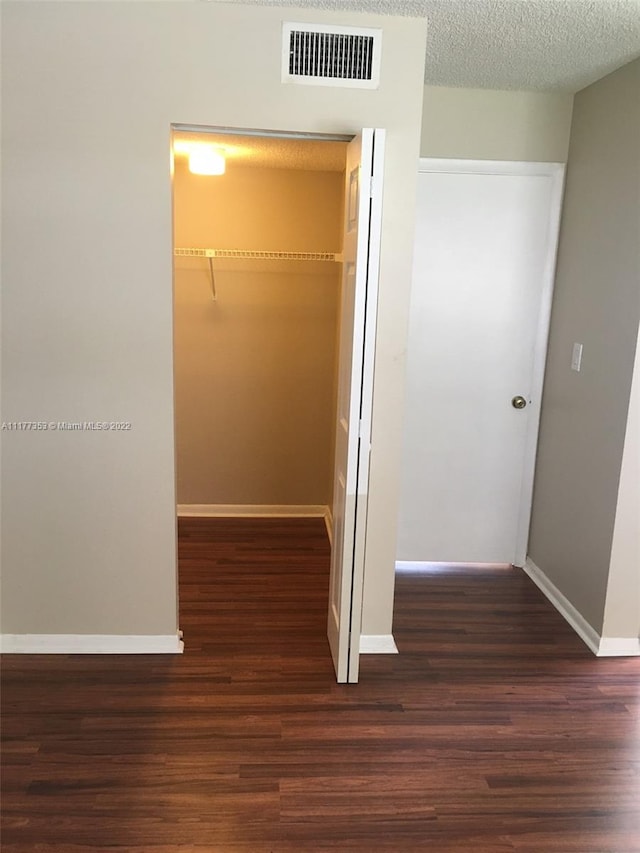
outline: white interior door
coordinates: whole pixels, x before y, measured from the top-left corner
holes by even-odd
[[[345,214],[341,303],[338,392],[333,507],[333,535],[328,614],[328,637],[338,682],[356,682],[358,677],[367,503],[372,395],[381,211],[384,131],[366,129],[348,145],[346,167]]]
[[[489,163],[450,161],[421,161],[409,340],[407,402],[398,552],[399,561],[525,563],[541,396],[559,222],[563,168],[555,164]]]

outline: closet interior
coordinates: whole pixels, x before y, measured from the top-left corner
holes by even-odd
[[[304,512],[332,506],[337,370],[346,142],[297,139],[210,132],[173,131],[173,172],[175,408],[178,507],[219,513]]]

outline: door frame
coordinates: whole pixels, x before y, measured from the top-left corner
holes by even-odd
[[[358,469],[357,492],[361,498],[360,511],[354,520],[354,565],[360,569],[352,572],[350,597],[352,605],[349,632],[350,651],[348,669],[348,681],[358,681],[358,671],[361,615],[364,583],[365,543],[368,508],[369,457],[371,445],[371,428],[376,338],[377,298],[380,259],[378,244],[368,257],[368,274],[373,286],[367,290],[366,310],[363,319],[363,361],[361,381],[361,403],[359,444],[357,454]],[[329,142],[334,141],[349,143],[361,132],[314,132],[234,127],[172,122],[170,126],[171,190],[171,210],[173,218],[174,204],[173,141],[175,132],[187,132],[205,135],[226,135],[288,139],[292,140]],[[382,186],[384,167],[385,133],[384,129],[374,128],[374,138],[378,148],[374,162],[374,173],[365,187],[364,200],[371,205],[370,228],[382,230]],[[175,422],[175,363],[172,373],[174,436],[173,446],[174,468],[174,495],[177,495],[177,448]],[[175,272],[173,254],[175,242],[172,233],[172,326],[175,321]],[[176,607],[179,623],[180,613],[179,584],[179,563],[176,554]],[[335,547],[333,532],[327,525],[331,548]],[[175,340],[171,358],[175,361]],[[176,523],[180,507],[176,502]],[[327,604],[331,605],[328,594]]]
[[[523,177],[545,177],[551,181],[551,199],[549,215],[547,249],[544,266],[540,307],[533,358],[533,365],[530,400],[528,400],[530,411],[525,442],[525,453],[518,514],[515,566],[523,567],[526,561],[533,494],[541,405],[554,289],[565,174],[565,164],[556,162],[544,162],[448,159],[442,158],[419,158],[418,173],[434,173],[499,175]]]

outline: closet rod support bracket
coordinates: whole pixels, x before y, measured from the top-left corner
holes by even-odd
[[[217,296],[215,284],[215,279],[213,267],[213,257],[210,253],[207,256],[209,267],[211,286],[212,298],[215,302],[217,300]]]

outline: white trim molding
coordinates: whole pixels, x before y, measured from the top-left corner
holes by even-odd
[[[391,634],[381,635],[366,635],[362,634],[360,637],[360,644],[359,648],[360,654],[398,654],[398,649]]]
[[[640,638],[625,638],[601,637],[598,652],[598,657],[627,656],[640,656]]]
[[[408,561],[404,560],[395,562],[395,570],[399,572],[416,573],[432,573],[438,570],[446,571],[452,568],[476,568],[511,569],[513,564],[509,563],[465,562],[452,562]]]
[[[600,641],[600,636],[568,599],[560,591],[547,576],[528,556],[522,570],[527,574],[555,608],[560,613],[593,653],[597,655]]]
[[[177,504],[177,513],[178,517],[325,517],[330,509],[325,505],[260,505],[238,504],[234,505],[220,504]]]
[[[326,507],[326,510],[324,514],[324,518],[326,530],[330,546],[333,547],[333,522],[332,511],[330,507]]]
[[[503,160],[420,157],[418,161],[418,171],[434,173],[472,174],[555,177],[564,178],[565,164],[560,162],[520,161]]]
[[[0,639],[0,651],[4,654],[179,654],[183,652],[183,643],[179,634],[163,635],[125,635],[51,634],[1,634]]]
[[[554,607],[560,613],[593,653],[599,657],[626,656],[640,656],[640,638],[623,638],[601,637],[598,633],[547,576],[528,556],[522,569],[539,588]]]

